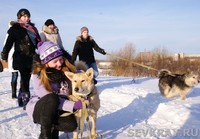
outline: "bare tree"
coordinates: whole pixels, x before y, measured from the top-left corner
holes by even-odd
[[[196,72],[200,73],[200,60],[193,60],[186,58],[182,58],[178,60],[174,60],[174,58],[172,54],[168,52],[168,50],[163,47],[164,48],[156,48],[151,51],[147,52],[141,52],[138,54],[136,54],[135,44],[134,46],[133,43],[127,43],[126,45],[117,52],[111,54],[110,60],[112,64],[112,75],[121,76],[129,76],[136,77],[140,76],[147,77],[157,76],[157,71],[155,70],[151,70],[150,68],[146,68],[146,67],[150,67],[158,70],[163,69],[167,69],[171,71],[173,73],[184,73],[189,69]],[[145,56],[149,58],[144,58]]]
[[[130,62],[133,58],[134,60],[135,54],[135,46],[131,43],[127,43],[123,48],[119,50],[119,52],[111,54],[115,57],[111,57],[113,72],[116,75],[121,75],[128,76],[129,70],[128,68],[131,66],[128,66],[132,64]],[[123,59],[120,59],[121,58]],[[126,60],[123,60],[124,59]]]

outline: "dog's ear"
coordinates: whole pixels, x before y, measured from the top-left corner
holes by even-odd
[[[92,79],[94,74],[94,72],[92,68],[90,68],[86,71],[86,75],[90,78]]]
[[[66,71],[64,72],[68,79],[72,81],[74,74],[74,73]]]

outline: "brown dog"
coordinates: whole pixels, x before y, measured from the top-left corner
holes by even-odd
[[[91,68],[87,70],[87,71],[79,73],[65,72],[65,75],[71,80],[72,84],[72,94],[73,98],[75,98],[83,100],[82,103],[86,102],[87,106],[87,108],[86,108],[88,116],[89,118],[90,116],[92,124],[91,131],[91,138],[94,139],[96,138],[96,124],[97,112],[100,107],[100,101],[96,86],[94,85],[93,78],[93,69]],[[77,122],[79,125],[80,126],[84,126],[82,122],[82,124],[79,122],[81,118],[86,117],[84,118],[88,117],[84,113],[82,108],[78,113],[75,114],[76,118],[77,118]],[[77,130],[73,132],[73,137],[74,139],[78,139],[78,128]],[[83,123],[86,120],[86,119],[83,119]],[[88,105],[88,101],[89,99],[89,103]],[[86,101],[84,101],[85,99]]]

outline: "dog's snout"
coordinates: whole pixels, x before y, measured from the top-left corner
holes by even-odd
[[[198,83],[200,83],[200,80],[198,80]]]
[[[80,90],[78,89],[80,88],[76,87],[75,86],[74,91],[78,92]]]

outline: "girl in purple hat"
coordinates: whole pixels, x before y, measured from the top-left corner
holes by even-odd
[[[64,117],[60,117],[60,113],[61,114],[66,111],[70,113],[82,108],[82,104],[81,100],[74,102],[68,100],[68,95],[71,95],[72,89],[70,80],[66,77],[64,73],[65,71],[76,72],[75,68],[68,60],[63,57],[63,53],[60,47],[56,44],[52,42],[49,41],[45,42],[40,42],[38,45],[38,54],[34,58],[32,76],[32,83],[34,92],[30,100],[26,106],[27,113],[35,123],[41,124],[41,131],[39,139],[58,139],[59,131],[70,132],[74,131],[77,127],[76,119],[73,113],[68,116]]]

